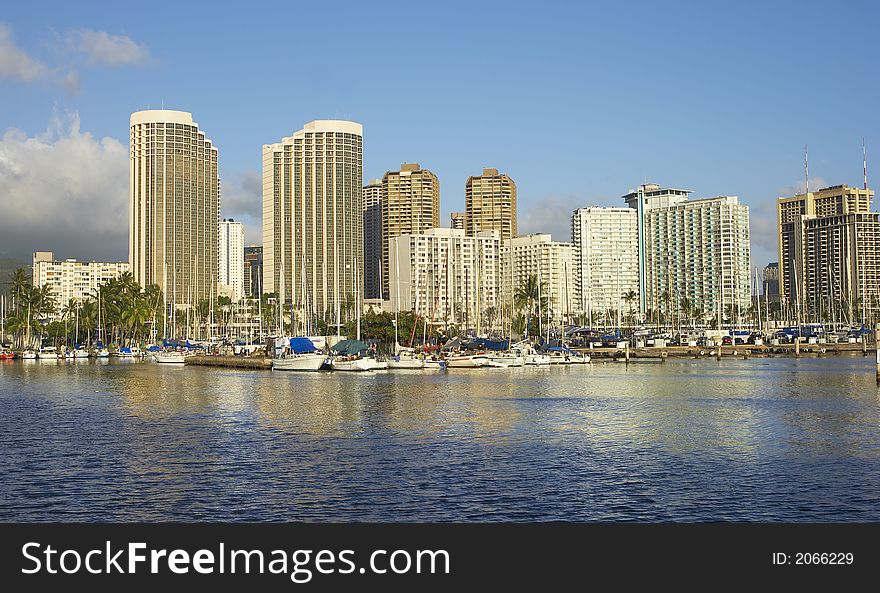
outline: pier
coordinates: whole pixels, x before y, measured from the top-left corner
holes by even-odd
[[[185,361],[185,365],[206,366],[262,370],[270,370],[272,367],[272,362],[270,358],[260,357],[234,356],[213,356],[195,355],[193,356],[188,356]]]
[[[774,345],[761,345],[745,344],[718,346],[677,346],[630,348],[573,348],[573,350],[590,355],[594,359],[614,359],[627,360],[664,359],[668,357],[685,358],[695,358],[721,355],[723,357],[790,357],[810,355],[815,356],[828,356],[846,354],[866,354],[862,344],[839,343],[809,344],[801,343],[797,349],[795,343]]]

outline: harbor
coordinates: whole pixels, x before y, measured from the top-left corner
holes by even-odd
[[[822,358],[669,358],[664,364],[590,364],[431,372],[291,373],[217,367],[171,365],[121,358],[68,361],[13,361],[0,364],[0,438],[4,501],[0,514],[5,521],[661,521],[837,521],[843,513],[851,521],[880,521],[880,409],[871,358],[855,355]]]

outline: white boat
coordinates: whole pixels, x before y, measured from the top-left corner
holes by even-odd
[[[316,371],[320,370],[327,358],[325,354],[321,353],[301,353],[289,355],[281,358],[274,358],[272,361],[272,369],[286,371]]]
[[[548,366],[551,364],[551,360],[549,356],[545,354],[541,354],[536,352],[530,352],[525,354],[524,359],[524,364],[528,366]]]
[[[169,351],[167,352],[156,352],[153,357],[157,363],[166,364],[184,364],[186,356],[184,353],[177,351]]]
[[[419,357],[411,350],[402,350],[396,355],[387,360],[387,368],[391,370],[399,370],[424,369],[426,365],[424,359]]]
[[[371,371],[380,368],[375,358],[366,357],[335,356],[331,361],[331,368],[335,371]]]
[[[55,359],[60,358],[56,348],[53,346],[47,346],[39,349],[35,356],[40,359]]]
[[[447,368],[447,364],[445,360],[437,358],[427,358],[423,361],[425,369],[434,370],[441,370]]]
[[[523,366],[525,361],[523,356],[517,351],[502,351],[504,352],[499,352],[489,355],[488,357],[491,362],[503,364],[509,367],[519,367]]]
[[[484,354],[460,354],[456,355],[450,355],[446,357],[447,368],[479,368],[488,365],[489,361],[488,357]]]
[[[100,348],[102,349],[96,349],[95,352],[95,357],[98,358],[108,358],[110,355],[109,351],[105,348]]]
[[[28,360],[36,359],[37,357],[37,353],[32,350],[26,350],[21,353],[21,359]]]
[[[487,360],[484,366],[492,368],[508,368],[511,366],[506,363],[502,362],[497,362],[491,359],[487,359]]]
[[[550,359],[550,364],[563,365],[572,364],[571,358],[569,354],[565,352],[559,351],[551,351],[548,355]]]
[[[65,354],[65,358],[72,359],[87,359],[89,355],[87,350],[81,349],[76,349],[74,350],[68,350]]]
[[[132,358],[141,356],[141,350],[137,347],[122,347],[115,352],[110,355],[124,358]]]
[[[591,359],[590,355],[574,352],[570,356],[571,364],[585,364],[590,363]]]

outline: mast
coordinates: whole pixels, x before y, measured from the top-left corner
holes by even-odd
[[[355,257],[353,273],[354,274],[355,304],[357,311],[357,340],[361,340],[361,304],[359,278],[357,260]]]

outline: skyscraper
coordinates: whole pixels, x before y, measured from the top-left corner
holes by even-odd
[[[588,313],[588,319],[594,314],[605,314],[608,310],[627,312],[634,306],[634,312],[638,312],[639,274],[638,222],[636,210],[629,208],[590,207],[577,209],[572,216],[572,240],[575,246],[575,268],[573,294],[577,311]]]
[[[244,287],[245,295],[252,298],[260,298],[262,291],[263,255],[263,250],[262,246],[254,245],[250,245],[244,248]]]
[[[188,112],[168,110],[149,110],[132,113],[130,120],[130,216],[129,259],[134,279],[142,286],[156,284],[162,289],[166,303],[193,304],[209,298],[216,290],[218,263],[219,184],[218,171],[218,151]]]
[[[467,235],[473,235],[484,230],[497,230],[501,235],[502,242],[517,236],[516,186],[513,180],[505,174],[499,174],[498,170],[493,168],[484,168],[481,176],[472,176],[467,179],[465,189],[465,230]]]
[[[244,286],[244,229],[243,224],[232,219],[225,219],[220,222],[219,229],[219,284],[228,291],[233,302],[237,302],[245,295]]]
[[[647,184],[623,197],[637,213],[639,228],[640,269],[643,306],[642,312],[661,311],[667,320],[674,316],[713,318],[721,313],[727,315],[727,307],[733,307],[734,315],[744,316],[751,300],[749,229],[749,209],[734,196],[724,196],[688,201],[688,191],[660,187],[655,184]]]
[[[383,298],[389,296],[389,251],[391,238],[406,234],[420,234],[428,230],[440,226],[440,189],[438,177],[429,170],[421,169],[418,163],[404,163],[398,171],[387,171],[382,180],[382,222]]]
[[[779,293],[783,305],[796,308],[788,312],[823,320],[833,319],[842,309],[853,321],[853,315],[880,308],[878,285],[880,278],[880,213],[870,211],[874,190],[837,185],[811,192],[777,199],[777,213],[779,237]]]
[[[364,253],[363,273],[364,277],[364,298],[369,299],[382,299],[381,280],[383,255],[382,257],[382,179],[373,179],[363,189],[363,195]]]
[[[351,121],[333,120],[315,120],[279,143],[263,145],[263,206],[264,292],[277,292],[287,311],[291,305],[302,316],[318,315],[331,322],[355,315],[363,293],[362,273],[364,260],[362,186],[362,125]]]

